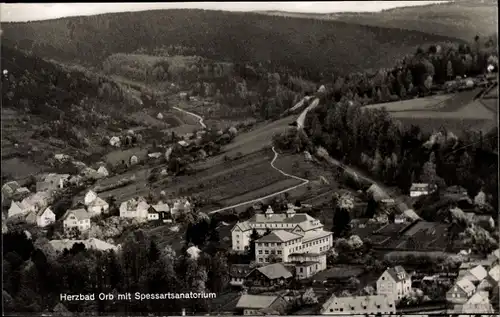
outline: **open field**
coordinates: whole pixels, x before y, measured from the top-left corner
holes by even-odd
[[[233,157],[238,154],[243,156],[249,154],[260,151],[266,147],[271,147],[273,134],[282,132],[287,128],[289,124],[294,122],[295,118],[294,116],[290,116],[273,122],[265,122],[257,124],[252,130],[238,135],[235,138],[231,143],[223,147],[223,154],[218,156],[209,158],[204,162],[197,165],[197,168],[205,168],[222,163],[224,159],[224,156]]]
[[[395,112],[431,110],[439,109],[439,105],[444,101],[453,97],[449,95],[439,95],[425,98],[421,98],[391,102],[377,104],[365,106],[364,109],[380,109],[385,108],[389,112]]]
[[[496,126],[497,108],[497,99],[473,99],[481,93],[481,88],[459,92],[452,95],[442,95],[403,101],[372,105],[364,107],[364,109],[376,109],[385,108],[390,114],[394,118],[401,122],[404,127],[409,127],[412,125],[418,126],[425,132],[431,133],[439,130],[445,128],[449,131],[459,135],[466,129],[485,132],[486,133]]]

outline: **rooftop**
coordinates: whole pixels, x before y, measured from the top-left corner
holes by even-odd
[[[267,235],[257,240],[256,242],[261,242],[259,243],[266,242],[285,242],[293,240],[302,238],[302,236],[283,230],[276,230],[278,231],[274,231]]]
[[[76,209],[74,210],[68,210],[63,217],[63,219],[66,219],[69,214],[73,214],[79,220],[91,219],[91,214],[84,209]]]
[[[396,282],[400,282],[410,277],[402,266],[394,266],[396,267],[389,268],[386,270]]]
[[[467,278],[463,278],[456,282],[456,285],[463,289],[466,293],[473,292],[475,291],[475,287],[470,280],[466,279]]]
[[[278,296],[271,296],[255,295],[251,295],[245,294],[240,297],[236,306],[238,308],[264,309],[272,305],[278,298]]]
[[[258,268],[256,269],[269,279],[274,280],[272,279],[287,278],[291,278],[292,274],[288,271],[284,265],[280,263],[276,263],[268,265]]]

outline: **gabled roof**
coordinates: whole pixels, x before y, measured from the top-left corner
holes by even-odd
[[[498,283],[500,279],[500,265],[497,265],[490,269],[490,271],[488,273],[489,277]]]
[[[468,275],[471,275],[476,281],[480,281],[484,279],[488,274],[488,273],[484,267],[480,265],[477,266],[473,268],[474,269],[469,270]]]
[[[39,211],[37,214],[37,217],[41,217],[42,216],[47,212],[53,213],[53,211],[49,208],[51,207],[48,207],[44,209]]]
[[[389,268],[386,270],[393,279],[397,282],[403,281],[406,279],[410,278],[406,271],[405,270],[402,266],[394,266],[396,267]]]
[[[288,271],[284,265],[280,263],[275,263],[273,264],[268,265],[255,269],[257,270],[271,280],[282,278],[291,278],[292,274]]]
[[[20,185],[15,181],[11,181],[6,183],[2,186],[2,190],[10,190],[14,192],[15,191],[19,188],[20,188]]]
[[[79,220],[91,219],[91,214],[84,209],[76,209],[74,210],[69,210],[64,214],[63,219],[65,220],[69,214],[73,214]]]
[[[274,231],[267,235],[255,241],[260,243],[263,242],[285,242],[301,238],[302,236],[283,230],[276,230],[278,231]]]
[[[170,208],[168,204],[169,203],[164,203],[160,201],[160,202],[157,203],[159,204],[153,205],[150,206],[155,209],[158,212],[167,212],[171,209]]]
[[[355,296],[343,297],[337,297],[333,295],[330,299],[326,301],[322,308],[322,313],[328,313],[328,309],[335,307],[340,307],[344,308],[344,311],[351,312],[353,311],[359,313],[360,311],[371,312],[385,311],[390,312],[395,310],[395,305],[393,300],[384,295]],[[379,309],[377,306],[383,307]]]
[[[240,297],[236,306],[238,308],[261,309],[262,309],[266,308],[272,305],[278,298],[278,296],[255,295],[251,295],[245,294]]]
[[[236,223],[236,224],[233,228],[232,230],[236,229],[234,228],[238,228],[242,231],[245,231],[252,230],[252,229],[248,222],[244,221],[245,222],[240,222]]]
[[[467,293],[476,291],[475,290],[475,286],[474,286],[471,281],[466,278],[463,278],[456,282],[457,287],[458,286]]]
[[[92,201],[88,206],[91,207],[98,206],[102,206],[109,205],[106,201],[99,197],[98,197]]]
[[[323,230],[312,230],[310,231],[306,231],[303,237],[303,240],[301,241],[305,242],[318,239],[332,235],[332,232],[327,231]]]

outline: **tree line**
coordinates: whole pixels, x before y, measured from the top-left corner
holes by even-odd
[[[203,253],[196,259],[186,254],[187,244],[178,254],[169,247],[160,249],[154,240],[138,230],[127,237],[121,245],[121,252],[117,254],[111,251],[87,250],[83,244],[79,243],[57,254],[45,238],[30,240],[23,231],[13,231],[3,235],[4,244],[3,253],[4,294],[8,295],[4,308],[7,313],[18,312],[33,312],[37,313],[51,311],[60,301],[60,294],[77,294],[104,293],[114,294],[115,300],[78,301],[62,303],[72,312],[83,312],[87,314],[108,313],[180,312],[184,308],[197,312],[206,312],[211,310],[211,304],[207,299],[187,300],[116,301],[117,294],[138,292],[143,293],[221,292],[228,285],[228,268],[227,257],[222,252]]]

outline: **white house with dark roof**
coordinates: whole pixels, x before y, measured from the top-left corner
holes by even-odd
[[[303,235],[310,231],[320,230],[323,229],[323,224],[318,220],[305,213],[296,213],[295,208],[290,208],[284,213],[275,213],[270,206],[264,214],[256,214],[247,221],[239,222],[232,228],[232,249],[235,251],[243,251],[249,246],[251,234],[254,228],[260,235],[264,234],[267,230],[274,231],[283,231],[292,232],[296,234]]]
[[[63,217],[62,216],[64,229],[66,231],[72,228],[76,228],[80,230],[80,232],[84,232],[90,229],[91,224],[90,220],[92,215],[84,209],[77,209],[73,210],[69,210],[65,213]]]
[[[411,292],[411,277],[405,270],[402,266],[396,266],[391,268],[387,268],[382,274],[377,281],[377,294],[381,295],[385,295],[390,297],[397,301],[401,299],[407,295]]]
[[[323,305],[320,312],[321,315],[331,315],[354,316],[378,315],[385,316],[391,315],[396,313],[396,305],[393,298],[385,295],[355,296],[343,297],[337,297],[333,294]]]
[[[163,201],[160,201],[156,204],[151,206],[158,214],[160,219],[164,222],[172,222],[172,217],[168,203],[164,203]]]
[[[159,212],[154,209],[153,206],[150,206],[148,209],[148,221],[158,221],[160,220],[160,216]]]
[[[453,304],[462,304],[466,303],[471,296],[475,293],[476,289],[474,285],[469,279],[465,278],[460,278],[452,287],[447,293],[446,296],[447,301]]]

